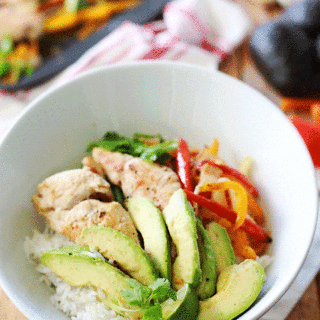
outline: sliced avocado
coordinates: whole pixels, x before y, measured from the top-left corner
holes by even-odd
[[[141,234],[144,242],[144,248],[147,253],[158,269],[161,277],[168,279],[171,283],[172,273],[172,268],[170,250],[170,243],[167,228],[161,212],[149,199],[137,196],[129,198],[126,202],[126,205],[136,227]]]
[[[101,288],[106,296],[103,300],[107,306],[117,305],[129,309],[135,309],[122,298],[121,291],[123,290],[130,289],[128,278],[124,273],[107,262],[103,258],[100,254],[91,250],[87,247],[79,245],[75,245],[52,250],[44,253],[41,257],[41,262],[57,275],[70,285],[75,287],[82,286],[91,285],[96,288]],[[139,312],[121,312],[132,319],[141,319],[141,313]]]
[[[261,291],[264,281],[264,270],[262,266],[254,260],[246,260],[238,265],[233,265],[228,267],[218,276],[217,293],[212,297],[204,301],[200,301],[200,311],[198,320],[228,320],[233,319],[249,308],[256,299]]]
[[[175,191],[169,200],[168,204],[163,211],[163,215],[173,242],[175,244],[177,251],[177,256],[173,265],[173,287],[176,289],[180,289],[187,283],[188,283],[195,288],[201,283],[201,275],[200,256],[197,241],[197,231],[195,213],[190,203],[189,203],[183,190],[180,189]]]
[[[200,284],[197,289],[197,293],[200,300],[204,300],[210,297],[215,293],[216,287],[217,275],[218,275],[216,267],[214,253],[213,249],[213,245],[203,225],[201,220],[197,220],[198,240],[198,244],[200,255],[200,259],[202,274],[202,280]]]
[[[217,268],[218,274],[222,272],[225,268],[235,263],[235,254],[228,234],[225,228],[214,222],[210,222],[206,227],[207,232],[210,239],[213,245],[213,250],[216,262],[216,266]]]
[[[190,286],[190,284],[185,284],[182,288],[178,290],[177,295],[177,300],[175,301],[171,299],[167,300],[161,304],[162,312],[164,320],[192,320],[196,319],[199,312],[199,301],[195,289]]]
[[[105,258],[114,260],[120,269],[144,285],[151,285],[158,277],[158,273],[153,263],[144,250],[129,237],[123,233],[109,227],[97,226],[92,226],[83,229],[82,233],[78,240],[80,244],[85,245],[101,253]]]

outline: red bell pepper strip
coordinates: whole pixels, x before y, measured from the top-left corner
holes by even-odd
[[[216,162],[209,160],[204,160],[198,164],[198,167],[200,167],[204,165],[204,164],[208,164],[214,167],[221,169],[224,174],[228,175],[233,177],[243,184],[246,188],[252,195],[253,197],[257,198],[259,197],[259,193],[255,186],[248,180],[246,176],[241,173],[237,170],[226,165],[214,163]]]
[[[188,190],[184,189],[184,191],[186,194],[188,201],[193,202],[193,201],[202,206],[212,211],[221,217],[226,219],[232,223],[233,224],[235,224],[237,219],[237,213],[234,211],[226,207],[215,201],[208,199],[203,196],[195,194],[192,192]],[[205,218],[209,218],[211,217],[207,217]]]
[[[265,242],[267,243],[272,242],[272,238],[258,225],[253,221],[247,218],[246,218],[244,222],[240,228],[246,232],[246,233],[252,237],[252,239],[258,242]]]
[[[237,221],[237,216],[236,212],[222,205],[217,202],[199,195],[193,193],[185,189],[184,191],[186,194],[188,201],[195,202],[201,206],[205,207],[221,217],[226,219],[233,224]],[[258,225],[253,221],[246,218],[242,225],[239,227],[243,230],[249,235],[257,242],[271,242],[272,240],[270,236]],[[208,215],[204,218],[210,218]]]
[[[226,181],[222,182],[219,182],[211,184],[205,184],[199,187],[200,192],[212,191],[212,192],[216,191],[220,191],[233,190],[235,194],[235,204],[233,208],[237,215],[237,219],[235,224],[233,226],[234,230],[238,229],[242,224],[246,218],[248,206],[248,196],[246,191],[242,184],[238,182],[234,181]]]
[[[182,185],[186,190],[193,191],[193,186],[191,174],[191,161],[189,148],[187,143],[184,139],[180,138],[179,143],[177,150],[177,170],[180,181]]]

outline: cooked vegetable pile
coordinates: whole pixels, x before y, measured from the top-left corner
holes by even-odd
[[[82,160],[83,168],[60,172],[44,180],[38,187],[38,193],[31,198],[38,213],[46,219],[53,230],[70,238],[76,244],[44,252],[40,261],[71,286],[90,286],[101,289],[104,295],[98,297],[107,307],[128,318],[149,320],[176,319],[233,319],[249,308],[261,292],[264,281],[264,269],[258,262],[258,258],[264,255],[271,240],[269,233],[264,228],[264,213],[259,204],[259,191],[250,181],[249,174],[252,163],[251,158],[245,158],[238,169],[230,167],[218,155],[219,143],[216,138],[212,145],[199,150],[191,150],[184,138],[177,141],[166,141],[159,135],[134,134],[131,139],[114,132],[107,132],[102,139],[87,146],[89,155]]]
[[[250,44],[252,55],[257,66],[266,79],[284,96],[303,97],[309,98],[313,96],[319,97],[320,79],[320,15],[320,2],[317,0],[301,0],[287,8],[279,18],[261,26],[256,30],[251,38]]]
[[[39,0],[5,0],[1,2],[0,11],[0,78],[4,83],[11,84],[15,84],[19,81],[21,77],[30,75],[37,67],[41,65],[43,58],[50,57],[58,53],[60,49],[57,44],[72,38],[83,40],[106,23],[111,16],[118,13],[138,5],[140,0]]]

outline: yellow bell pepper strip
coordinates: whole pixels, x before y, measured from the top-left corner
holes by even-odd
[[[111,15],[121,12],[127,9],[129,9],[137,5],[138,5],[139,1],[136,1],[131,0],[127,1],[115,1],[99,2],[95,5],[90,7],[83,10],[82,9],[81,17],[84,21],[91,22],[104,21],[111,17]]]
[[[114,10],[113,6],[108,3],[104,2],[98,2],[97,4],[91,7],[89,7],[85,9],[80,13],[81,17],[82,20],[90,22],[97,21],[103,21],[107,19],[113,14],[113,10]]]
[[[56,14],[58,15],[53,16],[46,21],[44,29],[45,29],[45,32],[49,32],[50,33],[55,32],[59,32],[70,29],[78,25],[79,21],[77,13],[73,13],[65,11],[60,11]]]
[[[243,184],[254,197],[257,198],[259,197],[259,193],[255,186],[248,180],[248,178],[237,170],[226,165],[222,164],[218,164],[213,161],[209,160],[204,160],[198,164],[198,167],[200,167],[204,165],[204,164],[208,164],[214,167],[221,169],[224,175],[227,175],[234,178]]]
[[[139,0],[123,0],[121,1],[108,1],[108,3],[111,7],[112,5],[113,13],[118,13],[128,9],[130,9],[136,6],[142,2]]]
[[[177,154],[176,158],[177,164],[177,168],[178,176],[183,187],[184,188],[190,191],[193,191],[193,184],[191,174],[191,161],[189,148],[187,143],[184,139],[180,138],[177,150]]]
[[[207,220],[213,220],[216,214],[217,215],[229,221],[233,224],[235,224],[237,219],[237,213],[229,208],[223,206],[217,202],[200,195],[194,193],[188,190],[184,189],[184,191],[186,194],[188,201],[197,203],[200,206],[207,208],[208,210],[201,211],[201,217]],[[272,239],[258,224],[253,221],[246,218],[240,228],[246,232],[251,238],[257,242],[264,242],[268,243],[272,241]],[[212,214],[209,214],[211,210]]]
[[[247,193],[243,186],[239,183],[234,181],[226,181],[222,182],[218,182],[213,184],[206,184],[201,186],[200,188],[200,192],[204,192],[211,191],[211,192],[218,191],[234,190],[236,199],[235,208],[234,208],[237,214],[237,218],[235,223],[234,226],[234,230],[238,229],[243,223],[246,217],[248,204]]]
[[[218,155],[219,147],[219,143],[218,139],[215,139],[211,145],[209,149],[210,153],[215,156]]]

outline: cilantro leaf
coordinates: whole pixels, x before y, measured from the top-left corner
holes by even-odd
[[[163,278],[159,278],[151,285],[149,287],[152,291],[152,293],[150,299],[152,299],[157,302],[162,302],[167,299],[170,298],[175,301],[177,300],[177,295],[175,291],[171,288],[169,280]]]
[[[89,144],[86,151],[90,152],[96,147],[101,147],[106,149],[110,151],[123,153],[133,155],[131,156],[139,157],[144,160],[152,162],[159,161],[161,164],[172,156],[168,153],[177,149],[178,145],[178,141],[165,141],[161,135],[152,135],[139,133],[135,133],[131,139],[120,135],[116,132],[112,131],[108,131],[99,141],[93,142]]]
[[[128,303],[132,305],[137,306],[142,310],[144,310],[143,320],[163,320],[161,305],[162,302],[170,298],[173,300],[177,300],[177,296],[175,291],[171,287],[170,282],[166,279],[160,278],[155,280],[153,284],[149,285],[148,287],[144,286],[135,280],[133,279],[128,279],[131,289],[121,291],[122,296]]]
[[[143,316],[142,320],[163,320],[163,316],[161,306],[159,303],[156,304],[148,308],[145,312]]]
[[[132,290],[122,290],[121,293],[124,299],[132,305],[140,307],[142,309],[149,307],[150,301],[149,302],[149,297],[152,291],[152,290],[147,287],[144,286],[137,281],[133,279],[128,279],[129,285],[130,286]]]

